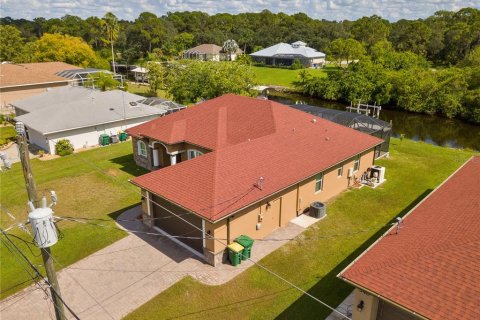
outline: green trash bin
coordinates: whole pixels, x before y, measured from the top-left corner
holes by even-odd
[[[241,262],[241,256],[243,252],[244,248],[243,246],[238,243],[234,242],[227,246],[229,255],[229,259],[232,265],[235,266],[239,265]]]
[[[248,236],[246,235],[241,235],[234,240],[245,248],[244,249],[242,256],[242,260],[245,260],[251,257],[251,251],[253,246],[254,240]]]
[[[119,140],[122,141],[122,142],[127,140],[127,133],[125,132],[121,132],[119,135]]]
[[[110,143],[110,137],[109,135],[104,133],[105,134],[101,134],[99,138],[99,144],[103,146],[111,144]]]

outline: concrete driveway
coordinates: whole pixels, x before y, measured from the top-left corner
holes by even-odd
[[[206,264],[190,252],[169,239],[161,236],[129,234],[128,236],[103,249],[60,271],[58,277],[63,298],[81,319],[120,319],[169,287],[184,277],[189,275],[208,285],[218,285],[229,281],[254,264],[247,260],[237,267],[225,264],[215,267]],[[55,318],[53,304],[40,289],[32,286],[12,296],[0,301],[0,314],[2,320],[41,319]],[[291,222],[287,227],[275,230],[265,241],[257,241],[252,251],[252,259],[259,260],[287,242],[278,240],[292,238],[303,232],[305,228]],[[140,207],[135,207],[122,214],[119,219],[134,219],[140,214]],[[122,227],[132,230],[152,231],[139,222],[128,223]]]

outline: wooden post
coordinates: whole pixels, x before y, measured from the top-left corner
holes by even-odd
[[[57,320],[65,320],[64,307],[60,294],[60,288],[57,279],[52,257],[51,256],[50,247],[40,248],[46,271],[52,299],[55,306],[55,314]],[[30,163],[28,145],[25,134],[17,134],[17,138],[16,138],[25,181],[29,200],[37,207],[40,205],[35,182]]]

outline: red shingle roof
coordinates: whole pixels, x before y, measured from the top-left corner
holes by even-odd
[[[28,85],[44,83],[51,83],[65,81],[66,83],[69,79],[55,75],[60,71],[76,69],[81,69],[81,68],[62,62],[44,62],[40,63],[9,64],[0,64],[0,87],[4,87]]]
[[[480,319],[480,156],[471,159],[442,185],[432,193],[404,219],[404,224],[398,235],[391,231],[368,250],[356,261],[338,276],[373,292],[410,310],[431,319]]]
[[[337,163],[380,144],[382,140],[339,125],[274,102],[232,95],[226,95],[136,127],[129,130],[132,135],[145,135],[169,143],[186,141],[215,150],[199,157],[137,177],[132,182],[213,221],[217,220],[284,188],[288,187]],[[254,186],[261,176],[265,179],[262,190]]]

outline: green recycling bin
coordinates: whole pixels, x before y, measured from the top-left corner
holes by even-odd
[[[127,139],[127,133],[125,132],[121,132],[119,135],[119,140],[122,141],[126,141]]]
[[[242,256],[242,260],[246,260],[251,257],[251,252],[254,241],[253,239],[246,235],[241,235],[234,240],[245,248],[244,249]]]
[[[232,265],[235,266],[239,265],[241,262],[241,256],[243,252],[244,248],[243,246],[236,242],[234,242],[227,246],[229,255],[229,259]]]
[[[99,144],[103,146],[111,144],[110,143],[110,137],[109,135],[104,133],[105,134],[101,134],[99,138]]]

